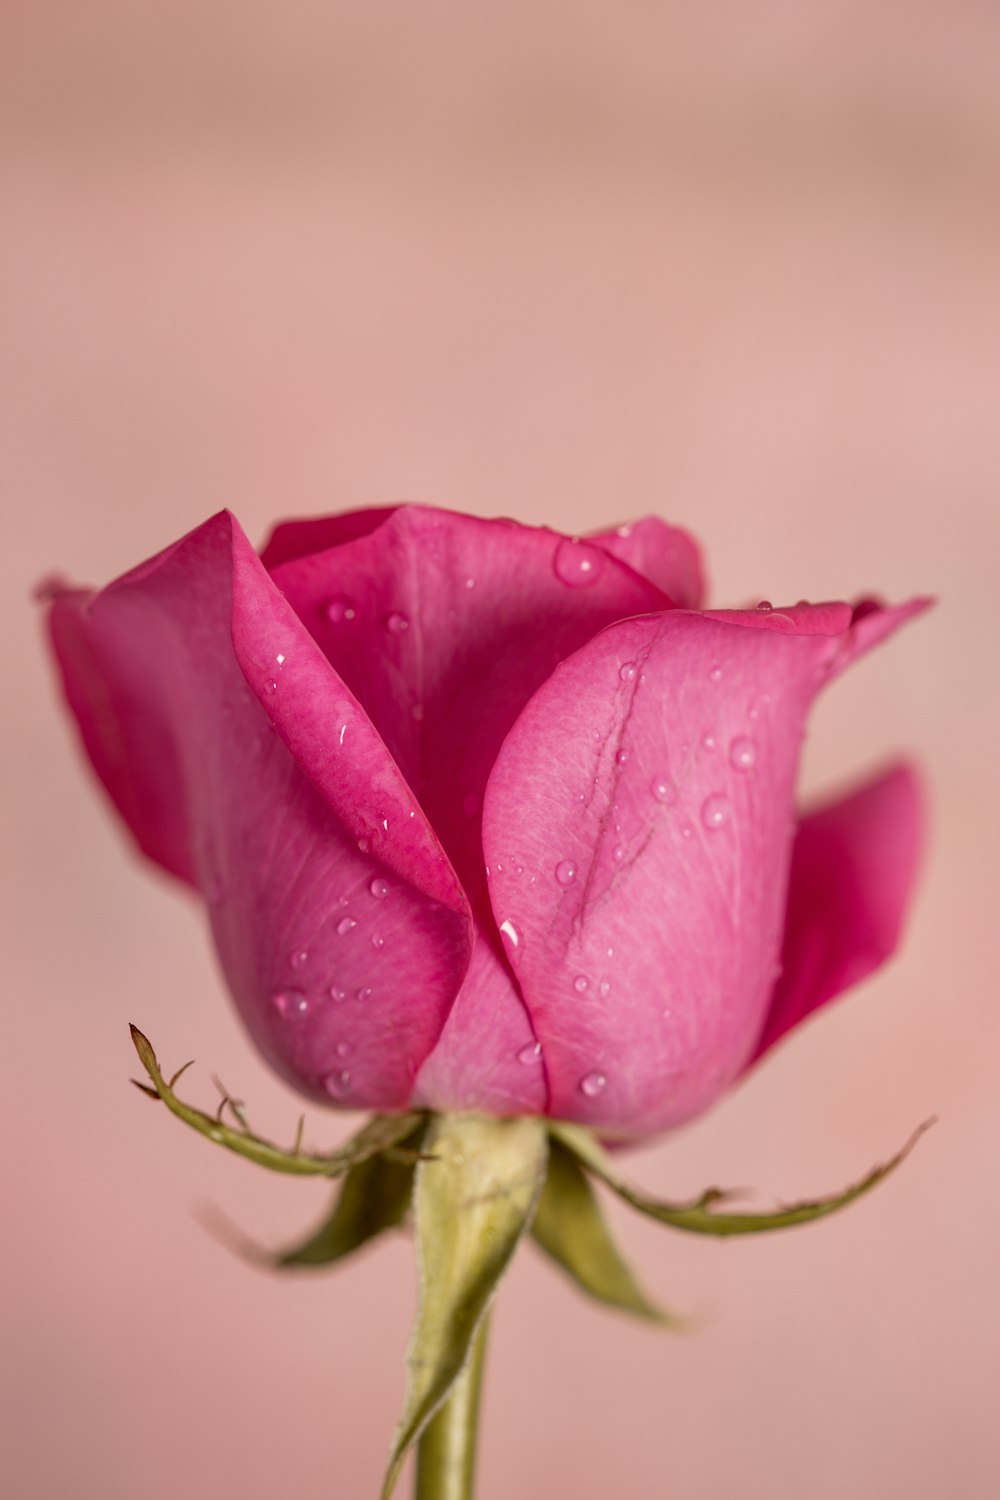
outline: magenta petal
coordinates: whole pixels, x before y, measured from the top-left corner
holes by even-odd
[[[479,822],[483,791],[497,751],[520,710],[557,664],[614,619],[664,607],[663,593],[596,546],[509,521],[491,521],[415,506],[398,509],[370,535],[275,568],[273,578],[345,683],[355,692],[419,799],[460,876],[484,926],[492,923],[484,882]]]
[[[755,1044],[769,998],[785,901],[795,774],[802,724],[819,679],[839,648],[839,637],[753,628],[703,615],[678,611],[614,624],[563,664],[533,697],[505,742],[488,785],[483,828],[493,908],[546,1061],[552,1115],[597,1125],[604,1133],[648,1133],[676,1123],[705,1107],[741,1069]]]
[[[472,929],[464,897],[433,832],[369,720],[275,588],[234,519],[221,513],[170,549],[94,596],[64,595],[53,604],[53,633],[69,699],[96,767],[142,847],[163,865],[199,886],[208,901],[216,944],[243,1019],[263,1052],[287,1078],[308,1093],[346,1107],[399,1108],[408,1102],[414,1077],[436,1041],[469,962]]]
[[[481,936],[477,941],[467,977],[437,1045],[422,1068],[414,1090],[413,1105],[438,1110],[473,1111],[498,1115],[545,1114],[547,1097],[544,1058],[508,967]]]
[[[819,808],[801,819],[793,851],[782,956],[783,966],[754,1056],[758,1058],[793,1027],[818,1008],[874,971],[895,951],[917,871],[922,831],[920,787],[914,770],[900,764],[868,781],[850,794]]]
[[[261,561],[269,571],[282,564],[319,551],[325,551],[369,534],[383,524],[393,512],[392,506],[351,511],[323,517],[311,517],[279,523],[274,528],[260,552]]]
[[[586,539],[597,544],[657,586],[679,607],[699,608],[704,591],[703,571],[700,550],[693,537],[683,529],[671,526],[657,517],[646,517],[613,530],[592,535]]]

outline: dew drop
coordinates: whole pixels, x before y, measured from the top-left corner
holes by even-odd
[[[381,949],[384,945],[384,938],[378,934],[373,934],[371,938],[371,944],[376,949]]]
[[[716,664],[712,666],[709,673],[709,677],[711,681],[716,683],[722,680],[723,674],[724,676],[722,667]]]
[[[308,950],[301,949],[293,952],[290,956],[289,961],[292,968],[298,970],[302,969],[308,961]]]
[[[334,985],[329,988],[328,992],[330,999],[336,1003],[342,1002],[346,997],[346,992],[340,987]]]
[[[309,1014],[311,1007],[308,996],[298,989],[287,989],[277,993],[273,999],[274,1007],[282,1018],[290,1020],[298,1020],[303,1019]]]
[[[572,860],[564,859],[555,866],[555,878],[560,885],[568,887],[575,881],[577,874],[577,869],[575,864]]]
[[[363,1002],[369,1000],[374,992],[371,987],[366,986],[358,989],[357,994],[357,999]]]
[[[327,619],[331,624],[338,624],[351,621],[356,617],[356,609],[352,601],[345,596],[337,595],[330,599],[326,605],[324,612]]]
[[[345,1068],[328,1073],[323,1080],[324,1089],[332,1098],[343,1098],[350,1092],[351,1084],[351,1072]]]
[[[272,677],[268,677],[264,683],[265,691],[269,694],[273,694],[277,691],[278,685],[277,680]]]
[[[408,630],[410,623],[408,617],[404,613],[397,611],[393,611],[386,617],[385,624],[386,628],[390,633],[398,635]]]
[[[506,920],[500,924],[500,932],[505,936],[512,947],[517,948],[520,941],[520,934],[514,923],[509,919]]]
[[[370,849],[370,841],[366,838],[362,837],[357,840],[357,847],[361,853],[368,853]]]
[[[539,1064],[542,1059],[542,1049],[540,1043],[528,1043],[517,1052],[517,1061],[523,1065],[530,1066]]]
[[[719,830],[728,822],[730,815],[730,808],[727,798],[721,794],[716,793],[708,797],[703,804],[701,810],[701,820],[706,829],[713,831]]]
[[[578,994],[582,994],[586,992],[589,986],[589,982],[586,976],[581,974],[576,976],[573,982],[573,988]]]
[[[371,895],[378,899],[384,899],[389,893],[390,888],[388,881],[381,877],[375,877],[371,882],[369,888]]]
[[[614,846],[612,853],[613,860],[617,863],[621,863],[625,857],[625,850],[620,844]]]
[[[665,805],[673,805],[676,801],[676,788],[670,779],[665,777],[657,777],[652,781],[650,789],[654,800]]]
[[[607,1079],[603,1073],[595,1070],[588,1073],[580,1080],[579,1087],[581,1092],[588,1098],[593,1099],[600,1095],[606,1087]]]
[[[475,578],[470,576],[465,579],[465,587],[468,591],[474,588],[476,582]]]
[[[335,1048],[335,1052],[338,1057],[345,1059],[350,1056],[353,1050],[351,1044],[345,1041],[341,1041],[336,1044]]]
[[[738,736],[732,741],[730,747],[730,761],[737,770],[748,771],[754,766],[756,758],[756,746],[751,738],[744,736]]]
[[[610,980],[606,978],[602,978],[599,984],[599,993],[602,998],[607,998],[611,992],[611,988],[612,988]]]
[[[336,929],[338,936],[344,936],[351,932],[357,925],[356,920],[348,916],[344,916],[337,924]]]
[[[706,733],[703,737],[701,743],[703,748],[707,751],[712,751],[716,746],[716,740],[710,733]]]
[[[693,835],[693,828],[690,822],[685,821],[681,828],[681,834],[684,839],[691,839]]]
[[[622,748],[616,752],[615,759],[617,765],[624,766],[628,760],[628,751]]]
[[[759,601],[756,607],[759,612],[769,613],[773,611],[773,605],[771,601],[764,599]]]
[[[626,682],[630,682],[635,679],[637,672],[637,668],[635,663],[631,661],[627,661],[620,666],[619,671],[619,676],[622,681]]]
[[[556,548],[553,561],[554,570],[558,579],[569,587],[587,586],[596,582],[603,566],[603,552],[577,538],[565,538],[560,540]]]

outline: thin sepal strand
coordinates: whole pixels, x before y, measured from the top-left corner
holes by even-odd
[[[227,1125],[224,1118],[229,1099],[225,1096],[214,1116],[181,1101],[174,1092],[174,1086],[187,1064],[168,1081],[164,1077],[151,1044],[138,1028],[131,1024],[130,1030],[134,1046],[153,1086],[133,1081],[144,1094],[162,1101],[175,1116],[212,1142],[268,1169],[286,1174],[305,1176],[340,1177],[353,1166],[385,1152],[396,1152],[425,1117],[413,1112],[398,1115],[374,1116],[345,1144],[330,1153],[312,1153],[301,1149],[301,1127],[291,1149],[285,1149],[254,1134],[247,1125],[242,1106],[233,1114],[238,1126]]]
[[[655,1199],[634,1188],[618,1175],[612,1163],[591,1132],[579,1126],[560,1123],[550,1126],[552,1137],[566,1147],[587,1170],[633,1208],[656,1221],[684,1231],[722,1237],[761,1233],[807,1223],[836,1213],[862,1197],[887,1178],[908,1156],[920,1138],[934,1122],[933,1118],[922,1123],[905,1144],[889,1161],[872,1169],[865,1177],[837,1194],[784,1206],[767,1212],[736,1212],[724,1207],[736,1194],[715,1188],[708,1189],[698,1198],[686,1203],[671,1203]]]

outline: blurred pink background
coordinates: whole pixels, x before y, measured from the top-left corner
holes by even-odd
[[[942,606],[858,669],[819,706],[806,754],[806,789],[842,780],[902,747],[920,755],[932,790],[936,826],[904,953],[891,968],[802,1032],[710,1117],[630,1161],[642,1182],[676,1196],[720,1180],[784,1197],[840,1186],[891,1151],[933,1110],[942,1118],[901,1174],[843,1218],[781,1237],[721,1246],[613,1216],[653,1290],[704,1321],[696,1336],[666,1338],[585,1305],[526,1249],[494,1319],[480,1497],[874,1500],[996,1495],[1000,1309],[997,1286],[998,701],[994,639],[1000,528],[1000,11],[975,0],[736,4],[502,5],[100,0],[74,7],[6,0],[0,55],[0,437],[8,521],[2,561],[6,659],[3,1096],[5,1112],[3,1445],[7,1492],[21,1500],[219,1497],[373,1500],[400,1400],[414,1280],[409,1246],[394,1240],[339,1274],[271,1280],[233,1258],[196,1221],[211,1202],[264,1242],[279,1243],[309,1223],[325,1197],[314,1185],[268,1177],[199,1141],[132,1091],[128,1019],[147,1029],[168,1067],[197,1056],[188,1091],[207,1102],[212,1069],[249,1102],[261,1128],[289,1136],[298,1104],[252,1055],[224,1000],[197,909],[127,855],[62,721],[27,591],[49,569],[103,582],[227,504],[258,539],[278,516],[414,499],[582,530],[651,509],[693,528],[706,544],[717,602],[934,590]],[[311,1136],[333,1140],[341,1123],[313,1114]]]

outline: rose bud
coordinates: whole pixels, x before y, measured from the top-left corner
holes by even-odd
[[[654,518],[580,541],[516,523],[408,506],[280,525],[259,558],[232,515],[222,513],[99,592],[56,589],[50,627],[66,693],[94,767],[143,852],[204,897],[226,979],[253,1039],[274,1068],[309,1097],[352,1109],[422,1109],[553,1115],[624,1139],[661,1131],[705,1109],[790,1027],[875,968],[895,949],[917,862],[921,814],[913,771],[897,765],[846,797],[797,820],[793,798],[804,723],[814,697],[831,678],[926,605],[828,604],[702,611],[699,555],[691,538]]]

